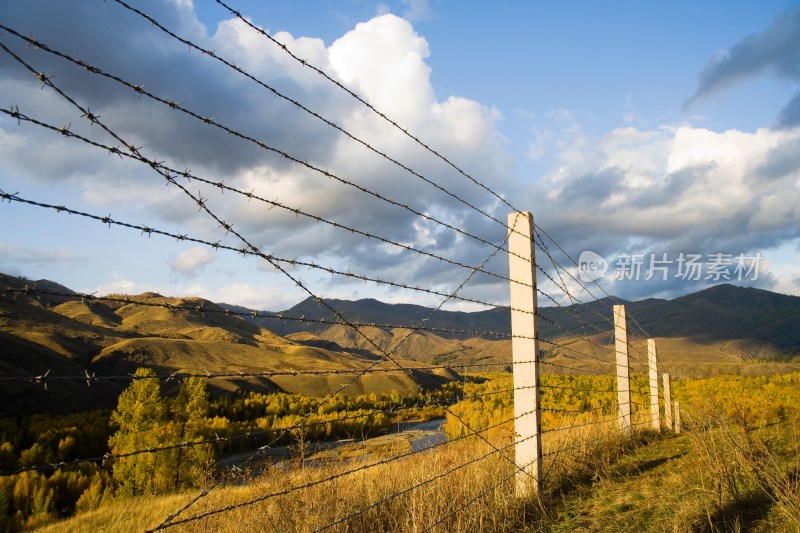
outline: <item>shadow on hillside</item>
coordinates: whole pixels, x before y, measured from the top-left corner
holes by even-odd
[[[744,533],[759,530],[760,522],[767,517],[773,502],[767,494],[759,492],[726,504],[707,516],[702,517],[704,525],[696,531],[701,532],[735,531]]]
[[[339,352],[347,353],[361,357],[367,360],[374,361],[381,358],[379,355],[367,349],[350,347],[344,347],[333,341],[320,338],[315,338],[303,339],[291,338],[292,342],[308,347],[319,348]]]
[[[686,453],[680,453],[667,457],[663,457],[644,461],[624,467],[619,467],[617,471],[622,477],[629,477],[648,472],[672,460],[678,459],[686,455]]]
[[[577,469],[550,486],[542,498],[549,509],[547,521],[562,527],[565,521],[577,529],[594,526],[592,515],[582,506],[582,502],[591,500],[598,490],[602,492],[605,485],[623,483],[640,479],[644,480],[650,472],[660,468],[687,455],[686,451],[667,450],[659,443],[671,436],[647,430],[613,450],[613,443],[607,447],[609,455],[593,459],[587,458],[583,469]],[[637,457],[637,451],[651,446],[656,446],[645,453],[651,457]],[[629,502],[621,505],[617,512],[622,513],[627,512],[626,506],[634,505]],[[569,529],[557,529],[561,532]]]
[[[767,518],[775,502],[785,498],[786,494],[777,496],[773,490],[775,486],[770,483],[770,488],[750,493],[735,501],[729,502],[708,516],[708,525],[697,531],[739,531],[744,532],[765,530],[762,522]],[[800,468],[795,468],[785,473],[786,487],[797,487],[800,476]]]
[[[554,503],[565,500],[569,495],[582,490],[591,490],[591,486],[598,480],[610,474],[619,472],[623,469],[630,470],[633,475],[641,474],[647,470],[654,468],[675,457],[663,458],[647,461],[628,467],[620,464],[620,460],[633,453],[639,448],[644,447],[660,437],[657,433],[647,431],[635,435],[624,443],[615,445],[611,443],[605,449],[601,446],[599,455],[595,457],[586,457],[574,464],[569,472],[562,473],[557,481],[553,483],[548,487],[543,495],[544,499],[549,500]]]

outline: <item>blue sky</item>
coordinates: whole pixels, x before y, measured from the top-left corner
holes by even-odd
[[[679,296],[723,280],[680,278],[678,257],[701,255],[706,268],[713,254],[758,259],[758,278],[730,281],[800,295],[800,192],[800,4],[796,2],[538,2],[372,1],[264,2],[230,0],[232,6],[293,50],[330,73],[520,209],[533,211],[538,223],[575,258],[587,250],[599,254],[610,266],[600,283],[608,292],[630,299]],[[171,39],[113,1],[52,2],[36,1],[0,5],[0,20],[12,28],[267,143],[488,241],[502,242],[502,228],[355,145],[320,122],[277,99],[234,72]],[[49,55],[6,33],[0,41],[81,103],[150,157],[331,220],[473,266],[485,261],[492,249],[268,154]],[[191,294],[261,309],[282,310],[308,296],[290,280],[257,259],[119,228],[14,202],[0,204],[0,271],[33,279],[48,278],[85,292]],[[241,247],[183,195],[151,170],[34,126],[0,117],[0,189],[23,197]],[[347,95],[293,61],[277,47],[212,1],[130,2],[184,38],[208,48],[501,220],[509,209],[375,118]],[[254,243],[269,253],[445,292],[453,290],[470,272],[390,246],[368,241],[191,181],[186,186]],[[2,51],[0,55],[0,105],[105,142],[117,144]],[[350,299],[373,297],[392,302],[439,303],[431,294],[386,288],[297,267],[291,271],[316,295]],[[666,279],[616,279],[629,256],[670,261]],[[487,302],[507,302],[507,287],[495,278],[477,275],[463,294]],[[501,255],[488,261],[489,270],[504,274],[507,264]],[[540,286],[561,303],[567,298],[545,278]],[[476,306],[454,301],[449,307],[470,309]],[[570,290],[580,295],[582,288],[568,279]]]

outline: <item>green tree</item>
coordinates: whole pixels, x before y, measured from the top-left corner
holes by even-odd
[[[11,528],[11,519],[12,505],[11,492],[13,489],[14,482],[9,478],[0,479],[0,531],[9,531]]]
[[[15,469],[19,466],[13,445],[9,442],[2,442],[0,445],[0,469],[5,470],[10,470]]]
[[[184,380],[180,388],[178,395],[172,403],[172,418],[170,440],[174,443],[191,442],[201,439],[209,410],[208,394],[205,380],[197,376]],[[173,472],[174,480],[172,489],[176,491],[183,487],[199,485],[204,480],[205,475],[213,460],[213,453],[210,445],[200,445],[176,449],[174,455],[174,462],[170,461]]]
[[[95,472],[92,478],[89,486],[81,495],[76,504],[75,509],[76,513],[81,513],[90,511],[95,509],[106,501],[110,499],[110,485],[105,478],[107,474],[104,472]]]
[[[111,423],[119,429],[109,438],[109,446],[114,454],[122,454],[157,446],[161,443],[166,416],[166,407],[161,395],[161,387],[154,371],[148,368],[138,368],[132,384],[121,393],[116,410],[112,413]],[[113,474],[117,487],[117,493],[124,496],[152,493],[157,492],[156,480],[157,462],[159,458],[157,453],[144,453],[121,458],[113,465]]]

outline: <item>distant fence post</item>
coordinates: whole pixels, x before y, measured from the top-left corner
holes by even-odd
[[[533,217],[528,211],[508,214],[509,237],[508,241],[509,251],[510,293],[514,398],[515,454],[518,471],[516,475],[516,492],[518,496],[527,496],[533,491],[539,493],[542,477],[542,454],[540,424],[539,385],[539,346],[537,330],[537,301],[534,245],[533,238]]]
[[[618,408],[621,426],[624,431],[630,433],[632,429],[631,418],[631,408],[630,387],[629,364],[626,311],[624,305],[613,305],[614,319],[616,359],[617,391],[618,395]]]
[[[660,413],[659,398],[658,375],[657,353],[655,339],[647,339],[649,375],[650,403],[651,411],[651,424],[654,430],[660,430]]]
[[[674,430],[676,434],[682,433],[681,432],[680,404],[679,401],[675,400],[673,406],[674,404]]]
[[[663,373],[664,404],[665,424],[669,431],[673,430],[673,425],[672,402],[670,386],[670,377],[668,373]]]

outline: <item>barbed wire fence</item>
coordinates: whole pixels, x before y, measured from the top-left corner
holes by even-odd
[[[200,245],[211,250],[265,261],[299,288],[332,318],[319,318],[258,311],[242,312],[200,302],[181,303],[137,297],[70,293],[29,285],[3,288],[0,297],[14,303],[38,298],[163,309],[175,312],[348,328],[355,340],[351,349],[365,347],[378,357],[353,366],[333,369],[282,368],[211,371],[197,368],[150,375],[103,374],[89,368],[77,375],[44,372],[28,375],[0,375],[0,382],[45,388],[61,382],[127,384],[135,380],[156,379],[165,383],[196,377],[208,379],[337,376],[345,379],[320,399],[318,408],[330,403],[364,377],[375,374],[408,375],[420,394],[425,392],[416,377],[422,372],[454,369],[462,375],[513,368],[514,386],[479,392],[448,392],[319,420],[311,410],[284,427],[200,439],[130,451],[42,463],[0,472],[1,476],[53,471],[89,463],[107,465],[124,458],[201,446],[259,442],[235,468],[228,469],[151,529],[158,530],[206,522],[215,517],[335,484],[395,464],[411,464],[425,455],[464,445],[468,451],[444,468],[375,496],[356,508],[343,507],[335,516],[312,521],[302,528],[314,531],[355,528],[379,509],[431,485],[444,483],[476,465],[502,464],[500,478],[472,488],[465,498],[447,503],[438,515],[410,519],[415,530],[430,531],[452,522],[477,502],[496,492],[526,489],[526,498],[541,496],[565,462],[590,453],[619,433],[629,436],[645,427],[660,428],[658,402],[666,390],[659,383],[655,354],[645,345],[650,336],[633,316],[637,335],[627,332],[627,320],[615,320],[621,305],[598,282],[590,286],[576,276],[580,266],[547,231],[530,221],[530,232],[518,229],[529,215],[462,169],[322,69],[311,64],[221,0],[215,0],[233,16],[299,64],[318,75],[432,155],[512,213],[507,222],[325,116],[319,111],[254,75],[231,60],[178,34],[151,15],[120,0],[113,0],[117,7],[139,16],[155,30],[255,84],[268,95],[287,104],[488,221],[503,228],[505,238],[491,240],[360,183],[359,179],[329,170],[253,134],[239,131],[235,123],[216,118],[167,96],[44,42],[46,36],[31,36],[0,22],[0,48],[8,59],[40,82],[41,90],[64,105],[73,119],[91,127],[82,129],[58,124],[58,119],[5,102],[0,112],[23,128],[34,128],[96,152],[110,154],[154,175],[215,224],[224,233],[217,242],[181,231],[139,224],[45,200],[29,198],[25,193],[0,190],[0,200],[15,208],[48,210],[122,231]],[[83,73],[86,83],[111,83],[137,100],[147,99],[164,112],[178,112],[197,127],[220,131],[240,143],[253,146],[369,199],[405,213],[481,247],[483,260],[476,264],[440,252],[284,202],[264,192],[256,193],[158,159],[157,151],[115,127],[111,109],[102,118],[52,76],[35,65],[44,59]],[[425,447],[362,463],[345,464],[333,473],[296,479],[281,488],[260,485],[250,496],[231,503],[220,496],[223,487],[232,487],[240,473],[267,460],[267,452],[293,435],[321,425],[378,415],[392,416],[430,406],[439,408],[461,433]],[[215,201],[226,192],[328,228],[445,266],[457,281],[450,289],[427,287],[365,271],[357,272],[315,258],[284,258],[255,243]],[[350,318],[296,273],[301,268],[371,285],[437,298],[439,303],[415,323],[367,322]],[[399,357],[410,338],[421,332],[464,337],[481,337],[527,347],[502,361],[426,364]],[[434,317],[451,301],[500,310],[534,325],[533,329],[499,331],[435,326]],[[493,279],[525,294],[522,305],[506,305],[462,293],[477,275]],[[458,406],[500,397],[513,398],[514,414],[486,424],[473,424]],[[530,271],[530,280],[500,273],[489,266],[501,253]],[[650,372],[650,391],[641,393],[630,388],[630,360],[641,372]],[[565,393],[578,393],[588,400],[572,408],[545,402]],[[370,334],[371,327],[399,332],[390,349]],[[596,378],[589,385],[546,379],[558,374]],[[615,314],[601,312],[594,290],[614,304]],[[511,438],[496,438],[499,429],[513,427]],[[551,338],[541,337],[537,321],[551,330]],[[510,243],[521,239],[529,245],[526,253]],[[544,290],[536,282],[540,275],[554,288]],[[535,304],[540,297],[551,311],[545,313]],[[551,263],[535,261],[535,250]],[[193,185],[203,186],[197,194],[189,188]],[[555,258],[559,252],[569,266]],[[533,430],[521,435],[523,426]]]

